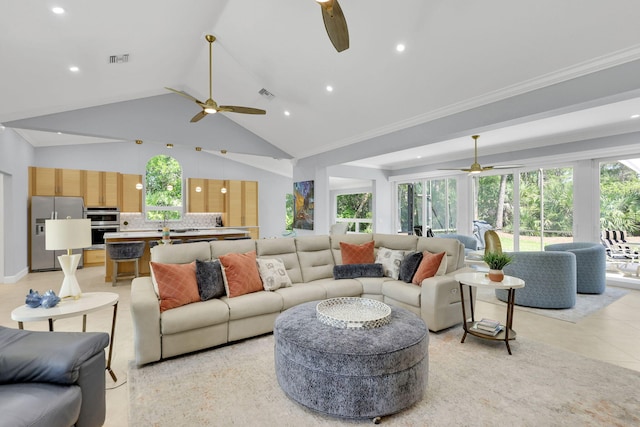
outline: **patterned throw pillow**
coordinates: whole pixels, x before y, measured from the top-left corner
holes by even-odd
[[[230,298],[246,294],[263,290],[262,282],[258,271],[255,251],[251,251],[243,254],[239,253],[232,253],[220,256],[219,259],[223,267],[223,274],[227,296]]]
[[[398,278],[406,283],[411,283],[414,275],[422,260],[423,256],[422,252],[411,252],[405,256],[400,266],[399,276]]]
[[[421,286],[423,280],[433,276],[445,274],[447,266],[446,252],[442,252],[437,254],[433,254],[427,251],[423,251],[423,258],[411,282],[420,286]]]
[[[392,250],[384,247],[380,247],[376,256],[375,262],[383,265],[384,271],[384,275],[397,280],[399,277],[400,265],[404,258],[404,251],[400,250]]]
[[[375,242],[371,241],[360,245],[343,242],[340,242],[342,261],[343,264],[370,264],[374,263],[374,248]]]
[[[260,278],[261,278],[264,290],[271,291],[284,287],[289,287],[293,285],[288,275],[283,261],[279,259],[270,259],[258,258],[257,261]]]
[[[194,261],[188,264],[167,264],[152,262],[150,264],[156,281],[158,286],[158,294],[160,298],[160,310],[161,312],[169,309],[200,301],[200,297],[196,277],[196,265]]]
[[[207,261],[196,260],[196,276],[199,294],[202,301],[206,301],[210,299],[219,298],[225,295],[225,287],[223,278],[221,265],[219,260]]]

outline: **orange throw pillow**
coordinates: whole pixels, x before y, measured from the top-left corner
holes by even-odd
[[[375,241],[371,241],[360,245],[343,242],[340,242],[342,261],[343,264],[371,264],[375,262],[374,249]]]
[[[154,277],[157,283],[160,300],[160,311],[162,312],[169,309],[200,301],[196,276],[196,261],[188,264],[168,264],[153,262],[150,263]]]
[[[223,271],[227,293],[229,298],[263,290],[263,286],[257,266],[256,257],[256,250],[242,254],[238,253],[232,253],[220,256],[219,259],[223,267]]]
[[[423,258],[416,271],[411,282],[420,286],[421,286],[423,280],[436,275],[443,275],[446,271],[446,253],[442,252],[437,254],[433,254],[427,251],[423,251]]]

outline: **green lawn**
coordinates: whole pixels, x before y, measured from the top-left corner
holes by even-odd
[[[540,237],[525,236],[521,236],[519,241],[520,243],[519,251],[536,251],[543,250],[540,245]],[[503,250],[508,251],[513,251],[514,245],[514,238],[513,234],[506,233],[498,231],[497,233],[500,238]],[[544,241],[544,245],[556,243],[564,243],[573,241],[572,237],[545,237]]]

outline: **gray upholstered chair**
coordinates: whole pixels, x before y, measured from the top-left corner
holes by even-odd
[[[134,273],[135,277],[139,277],[139,260],[143,255],[146,243],[145,241],[127,241],[123,242],[112,242],[105,245],[110,258],[113,262],[112,285],[115,286],[118,278],[118,264],[121,262],[134,262]]]
[[[576,267],[577,273],[576,277],[577,283],[577,292],[587,294],[600,294],[604,292],[606,288],[606,250],[601,244],[588,242],[571,242],[546,245],[544,251],[566,251],[574,253],[576,257]]]
[[[570,252],[553,252],[535,251],[533,252],[510,252],[514,260],[503,269],[505,274],[519,278],[525,281],[525,287],[515,291],[515,305],[543,308],[570,308],[574,306],[576,301],[576,256]],[[507,290],[496,289],[495,293],[497,298],[505,302],[507,301]]]
[[[443,238],[449,238],[459,240],[465,247],[465,254],[470,253],[468,252],[476,251],[478,243],[475,237],[471,236],[464,235],[452,233],[441,233],[443,234],[438,234],[434,237]]]

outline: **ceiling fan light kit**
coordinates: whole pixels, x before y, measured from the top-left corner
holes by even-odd
[[[209,44],[209,97],[204,103],[186,92],[177,90],[169,87],[164,88],[189,99],[193,101],[203,109],[189,120],[193,123],[197,122],[207,115],[219,112],[230,112],[246,114],[262,115],[266,114],[266,110],[248,107],[219,105],[213,100],[212,93],[212,47],[213,43],[216,39],[216,37],[212,35],[206,35],[205,39]]]

